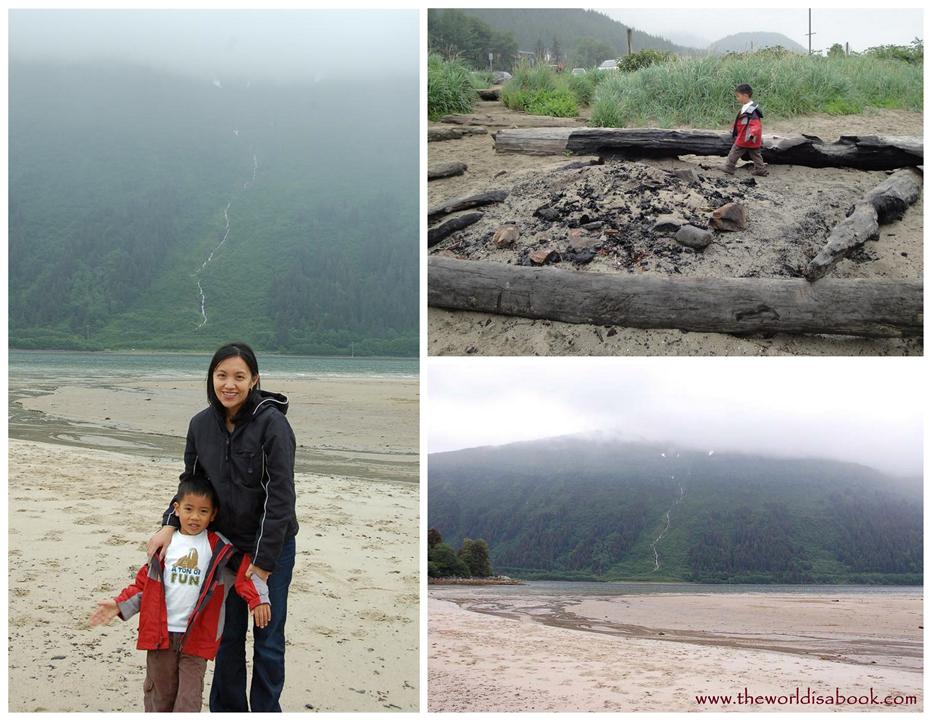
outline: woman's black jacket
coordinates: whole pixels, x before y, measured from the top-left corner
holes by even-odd
[[[240,413],[241,419],[230,434],[220,412],[211,406],[194,416],[190,422],[184,455],[185,469],[181,476],[182,481],[196,473],[205,473],[219,497],[220,508],[211,528],[223,534],[240,550],[251,555],[253,564],[272,573],[285,540],[298,533],[295,505],[294,473],[295,437],[285,415],[289,404],[285,396],[257,390],[248,412]],[[162,523],[180,527],[171,504],[162,518]]]

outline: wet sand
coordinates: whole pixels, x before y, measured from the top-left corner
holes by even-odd
[[[419,420],[419,383],[417,379],[347,378],[273,379],[263,384],[270,390],[289,396],[288,418],[297,436],[297,470],[324,475],[329,474],[383,480],[418,482]],[[11,378],[11,406],[10,436],[22,439],[98,449],[119,449],[126,452],[181,458],[189,419],[207,405],[203,380],[142,381],[110,380],[90,384],[55,380],[22,382]]]
[[[91,629],[86,622],[97,601],[121,590],[145,561],[144,546],[177,482],[188,417],[203,406],[201,382],[74,384],[19,387],[11,380],[11,395],[28,407],[11,406],[9,505],[10,528],[9,659],[9,711],[141,711],[145,653],[135,650],[137,620]],[[417,380],[329,380],[292,380],[269,383],[292,398],[289,416],[300,444],[296,482],[300,531],[297,540],[297,561],[289,599],[287,679],[281,705],[287,712],[418,710],[419,615],[417,443]],[[214,666],[208,663],[207,689]]]
[[[879,696],[916,695],[919,704],[895,708],[875,707],[857,709],[918,709],[922,708],[922,596],[901,594],[685,594],[559,597],[472,593],[450,588],[431,588],[429,606],[429,710],[434,711],[687,711],[703,709],[695,695],[740,693],[746,687],[752,695],[803,693],[865,695],[871,687]],[[786,704],[755,708],[761,710],[833,709]],[[730,710],[750,709],[732,704]]]

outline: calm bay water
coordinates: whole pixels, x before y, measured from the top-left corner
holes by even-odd
[[[462,585],[432,586],[430,591],[439,590],[460,593],[464,591],[473,596],[483,595],[492,598],[496,596],[522,596],[526,597],[564,595],[612,596],[646,594],[706,593],[723,594],[746,593],[779,594],[809,594],[826,595],[863,594],[878,595],[889,594],[922,596],[922,586],[831,585],[711,584],[685,583],[605,582],[529,581],[523,585],[504,585],[474,586]]]
[[[34,378],[78,379],[89,378],[93,379],[146,377],[162,379],[204,378],[212,354],[43,351],[10,350],[9,357],[9,376],[18,380]],[[340,358],[292,356],[258,354],[260,374],[267,378],[361,376],[395,378],[417,378],[419,371],[419,359]]]

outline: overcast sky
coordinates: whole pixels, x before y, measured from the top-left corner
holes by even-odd
[[[784,34],[804,47],[808,48],[808,8],[773,9],[761,8],[746,5],[741,8],[713,9],[706,8],[684,9],[602,9],[611,17],[637,29],[691,46],[698,46],[691,40],[701,38],[705,45],[737,32],[775,32]],[[812,8],[812,49],[826,49],[835,43],[843,44],[848,41],[852,50],[861,51],[869,47],[885,44],[907,44],[916,37],[923,37],[923,12],[919,9],[846,9]]]
[[[917,476],[922,472],[922,403],[926,371],[922,364],[903,359],[716,358],[610,358],[500,358],[493,360],[448,358],[430,360],[428,372],[428,433],[429,453],[584,432],[611,432],[628,438],[674,443],[706,450],[738,450],[799,457],[822,457],[862,463],[890,473]]]
[[[416,75],[419,64],[419,30],[417,10],[366,10],[332,11],[310,10],[73,10],[15,10],[10,13],[11,54],[18,59],[49,59],[78,62],[90,59],[125,60],[222,81],[227,78],[268,79],[287,81],[366,74],[379,76]]]

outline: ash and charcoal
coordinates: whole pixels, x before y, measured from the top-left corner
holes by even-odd
[[[853,199],[848,182],[813,192],[804,187],[797,190],[774,178],[758,181],[739,168],[737,176],[726,176],[713,169],[707,171],[685,163],[667,169],[645,162],[615,160],[576,169],[550,171],[515,184],[505,202],[487,208],[481,221],[445,240],[433,250],[470,259],[486,259],[532,266],[553,264],[596,271],[651,272],[697,276],[761,277],[799,277]]]

